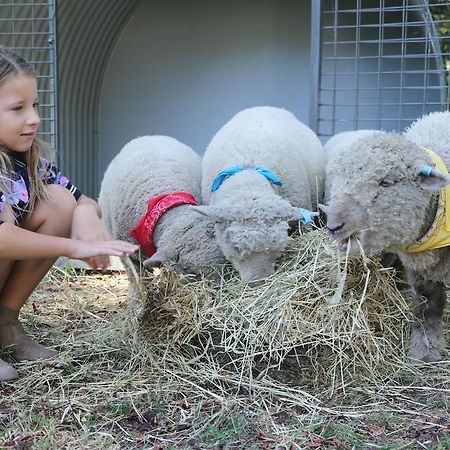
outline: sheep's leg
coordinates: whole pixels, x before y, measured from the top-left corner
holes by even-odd
[[[444,349],[445,345],[442,333],[442,321],[446,300],[446,292],[444,284],[430,281],[416,282],[413,285],[417,303],[414,310],[415,318],[412,328],[410,344],[410,357],[415,360],[420,360],[426,362],[433,362],[441,359],[441,351]]]
[[[142,268],[139,262],[132,259],[128,257],[122,257],[121,260],[129,279],[129,288],[128,290],[129,306],[131,310],[135,315],[139,315],[140,312],[145,302],[145,297],[146,295],[145,288],[141,280],[141,274],[140,272]]]

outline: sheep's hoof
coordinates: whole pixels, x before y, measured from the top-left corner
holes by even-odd
[[[409,355],[413,363],[428,362],[436,362],[442,359],[440,349],[434,346],[426,339],[421,336],[414,338],[414,334],[411,338],[410,348]]]
[[[434,349],[427,349],[426,351],[420,352],[410,351],[410,358],[412,363],[415,364],[420,364],[421,362],[430,363],[440,361],[442,358],[440,352]]]

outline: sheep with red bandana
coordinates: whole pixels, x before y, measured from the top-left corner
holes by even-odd
[[[214,236],[214,224],[210,219],[195,212],[192,207],[200,201],[201,157],[193,150],[170,136],[141,136],[126,144],[110,163],[104,175],[99,196],[99,202],[104,222],[115,238],[138,242],[141,247],[140,263],[147,267],[151,267],[170,262],[182,273],[208,274],[224,261]]]

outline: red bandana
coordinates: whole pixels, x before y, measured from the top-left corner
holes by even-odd
[[[141,218],[135,228],[130,231],[130,235],[140,244],[148,256],[152,256],[157,251],[153,243],[153,234],[157,223],[161,216],[170,208],[183,204],[188,204],[197,205],[195,198],[190,194],[186,192],[174,192],[176,193],[162,194],[154,197],[148,201],[147,211]]]

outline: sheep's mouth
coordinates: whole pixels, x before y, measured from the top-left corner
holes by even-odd
[[[351,236],[339,241],[338,246],[339,250],[344,252],[347,251],[349,244],[351,244],[351,240],[352,238]]]
[[[342,239],[338,242],[338,247],[340,251],[345,252],[346,252],[353,247],[354,248],[356,248],[360,246],[360,240],[359,233],[354,233]]]

